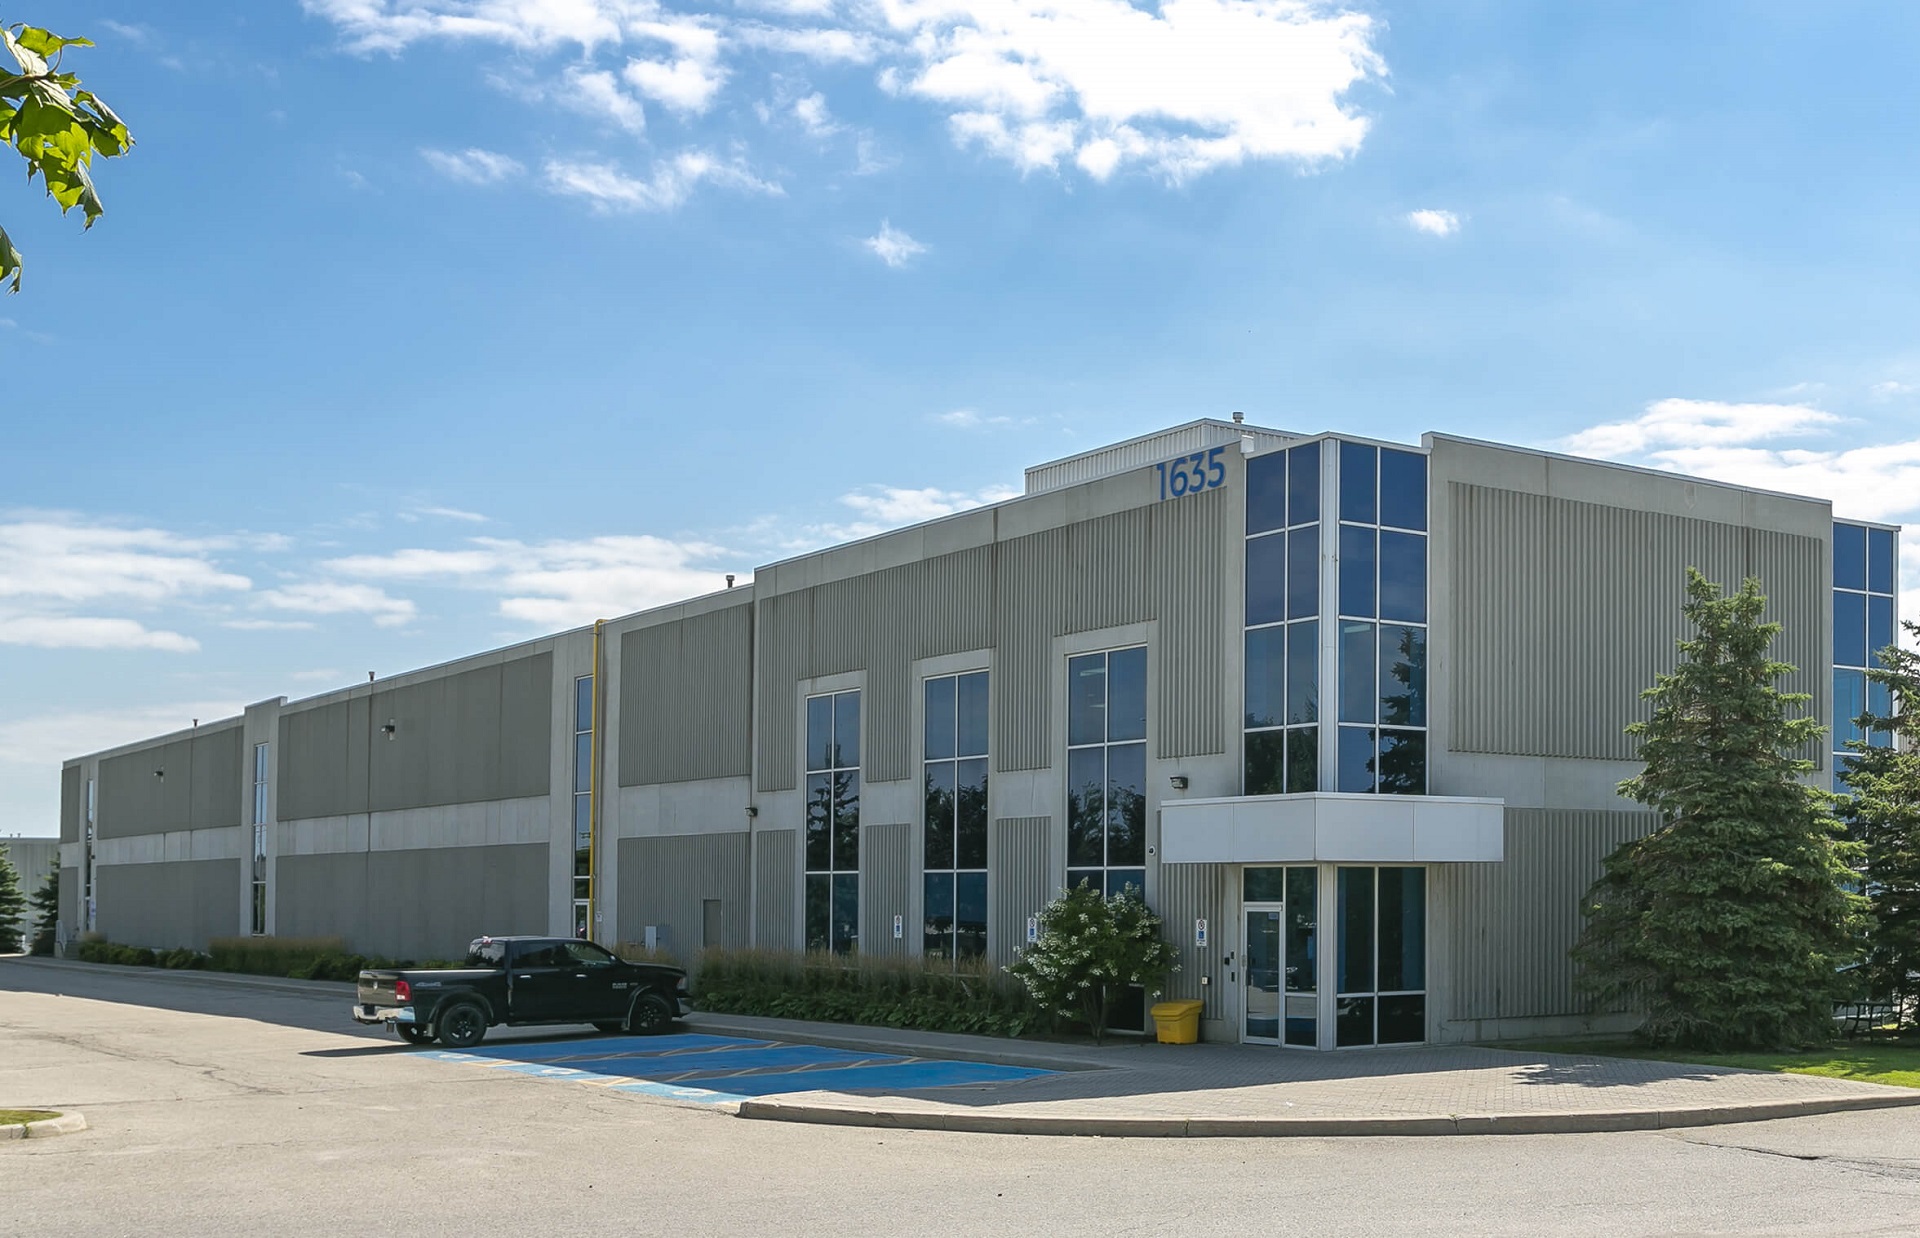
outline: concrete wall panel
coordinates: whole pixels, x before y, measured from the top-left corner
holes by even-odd
[[[239,934],[241,866],[239,860],[206,860],[95,867],[97,930],[115,943],[168,949],[182,947],[205,950],[211,937]]]
[[[754,910],[753,944],[758,947],[777,950],[797,948],[798,831],[790,829],[758,830],[753,836],[755,905]]]
[[[100,763],[96,829],[100,838],[238,825],[243,790],[240,783],[242,731],[237,721],[232,725],[175,738],[103,759]]]
[[[739,948],[748,944],[747,835],[743,830],[726,833],[630,838],[618,841],[618,921],[623,941],[642,943],[646,925],[658,926],[661,944],[683,963],[692,964],[704,946]],[[718,940],[706,940],[708,902],[717,902]]]
[[[84,908],[82,904],[80,869],[74,867],[61,867],[58,890],[58,923],[64,926],[64,939],[70,943],[77,939],[84,926]]]
[[[1163,936],[1179,948],[1179,970],[1166,977],[1164,1000],[1200,999],[1205,1002],[1202,1018],[1213,1019],[1226,1017],[1219,1007],[1223,989],[1222,951],[1224,909],[1235,902],[1229,898],[1229,884],[1238,870],[1233,866],[1213,864],[1167,864],[1159,869],[1160,891],[1156,909],[1164,920]],[[1194,945],[1195,920],[1206,919],[1209,927],[1209,945],[1203,949]]]
[[[900,956],[908,953],[908,933],[917,935],[920,927],[913,922],[912,888],[912,828],[904,824],[868,825],[862,831],[861,953],[879,956]],[[893,935],[893,916],[902,917],[902,937],[897,941]]]
[[[620,639],[620,786],[630,786],[748,775],[751,769],[752,608],[744,604],[694,617],[627,631]]]
[[[997,965],[1011,962],[1016,952],[1025,945],[1026,919],[1042,910],[1056,893],[1059,885],[1050,868],[1052,819],[1048,817],[1000,818],[993,822],[990,843],[993,862],[989,877],[989,956]]]
[[[84,801],[83,771],[78,765],[63,768],[61,776],[60,826],[59,839],[63,842],[77,842],[82,840],[82,832]]]
[[[547,890],[548,844],[526,844],[281,856],[275,861],[277,882],[276,928],[278,936],[340,936],[359,953],[417,960],[460,958],[471,939],[480,935],[541,934],[548,930]]]

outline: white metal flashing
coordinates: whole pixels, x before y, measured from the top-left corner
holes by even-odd
[[[1504,857],[1504,803],[1501,799],[1313,792],[1300,794],[1199,799],[1165,803],[1161,810],[1161,859],[1163,863],[1267,864],[1324,862],[1373,864],[1501,861]]]

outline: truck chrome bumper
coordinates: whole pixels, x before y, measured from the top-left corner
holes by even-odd
[[[375,1024],[412,1023],[416,1022],[414,1007],[409,1006],[387,1007],[356,1003],[352,1009],[352,1017],[357,1022],[365,1024]]]

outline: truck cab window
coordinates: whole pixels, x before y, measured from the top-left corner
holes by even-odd
[[[611,966],[617,961],[614,956],[603,948],[590,942],[571,941],[565,944],[564,949],[574,963],[591,967],[602,967]]]

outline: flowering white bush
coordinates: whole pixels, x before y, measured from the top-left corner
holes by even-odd
[[[1110,1006],[1128,986],[1155,984],[1177,967],[1175,946],[1161,938],[1161,919],[1146,907],[1139,891],[1132,886],[1108,899],[1084,883],[1059,895],[1038,915],[1038,938],[1021,952],[1007,970],[1022,981],[1041,1008],[1086,1021],[1097,1042],[1104,1037]]]

